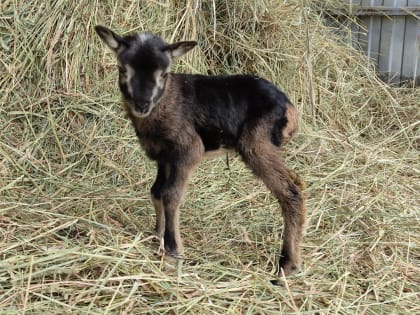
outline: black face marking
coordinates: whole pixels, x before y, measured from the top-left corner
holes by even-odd
[[[117,56],[119,65],[119,86],[124,99],[135,117],[147,117],[163,96],[167,78],[167,75],[171,62],[169,55],[163,50],[169,45],[161,39],[151,34],[140,34],[136,36],[128,36],[123,38],[128,44],[128,48],[121,50]]]
[[[118,66],[119,73],[125,75],[126,75],[127,70],[126,69],[126,68],[122,66]]]
[[[100,37],[117,56],[119,68],[119,86],[125,102],[133,116],[141,118],[148,116],[163,96],[168,72],[173,58],[180,57],[198,44],[194,41],[184,41],[171,44],[167,43],[159,37],[150,33],[141,33],[134,35],[121,36],[109,29],[98,24],[95,29]]]

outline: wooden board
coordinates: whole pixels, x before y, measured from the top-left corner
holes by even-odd
[[[362,13],[357,15],[359,25],[353,23],[351,27],[352,35],[351,39],[352,45],[364,51],[372,63],[376,66],[379,73],[387,82],[396,84],[401,81],[414,80],[415,84],[420,86],[420,0],[348,0],[348,3],[354,8],[350,11]],[[411,16],[405,9],[411,9]]]

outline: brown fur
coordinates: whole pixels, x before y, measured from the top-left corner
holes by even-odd
[[[298,113],[296,109],[292,104],[288,103],[287,106],[285,116],[287,120],[287,123],[282,132],[284,143],[287,143],[297,131],[298,121]]]
[[[132,115],[129,106],[124,105],[128,115],[131,119],[138,136],[141,145],[148,155],[152,155],[160,152],[162,148],[160,146],[165,141],[154,142],[157,126],[160,131],[165,131],[165,133],[160,135],[162,140],[173,141],[181,146],[184,145],[189,147],[192,143],[196,142],[200,139],[194,139],[199,137],[192,128],[188,128],[189,124],[184,123],[189,117],[179,111],[177,100],[181,99],[179,92],[179,81],[172,79],[169,75],[166,89],[159,104],[146,119],[136,117]],[[182,133],[178,132],[183,129]],[[200,148],[195,149],[200,150]]]
[[[245,162],[251,169],[255,175],[262,179],[266,186],[276,197],[281,205],[284,222],[284,230],[283,245],[280,262],[280,267],[286,275],[300,268],[301,260],[301,254],[299,245],[303,236],[306,217],[306,210],[304,204],[304,197],[301,191],[304,187],[304,183],[300,179],[295,173],[287,169],[278,153],[277,147],[272,144],[269,140],[268,134],[271,126],[271,121],[267,120],[262,120],[256,128],[245,128],[242,138],[240,140],[242,149],[241,154]]]
[[[164,207],[162,201],[162,200],[152,197],[152,200],[153,204],[156,214],[156,223],[155,230],[157,234],[159,237],[163,237],[165,228],[165,218]]]

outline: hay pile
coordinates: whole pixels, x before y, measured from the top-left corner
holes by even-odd
[[[377,79],[367,61],[324,25],[321,15],[324,6],[340,8],[339,1],[284,1],[267,0],[231,1],[72,1],[6,1],[0,3],[0,255],[0,314],[7,314],[246,314],[304,313],[309,314],[387,314],[418,313],[419,271],[418,146],[419,89],[391,89]],[[174,70],[197,73],[253,73],[273,81],[289,95],[301,113],[300,133],[285,151],[287,164],[297,170],[307,183],[309,219],[307,233],[303,244],[304,270],[276,287],[270,284],[281,242],[282,222],[276,201],[235,156],[229,156],[229,170],[223,158],[204,162],[193,177],[182,211],[182,230],[187,259],[180,273],[153,254],[159,246],[151,234],[155,216],[148,194],[155,172],[154,165],[146,160],[138,145],[133,130],[120,109],[114,57],[100,42],[93,29],[94,24],[104,24],[120,32],[151,30],[170,40],[197,39],[200,45],[176,65]]]

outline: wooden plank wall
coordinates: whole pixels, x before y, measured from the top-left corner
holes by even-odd
[[[352,42],[354,46],[360,47],[372,61],[375,64],[380,75],[384,80],[390,83],[411,82],[412,85],[420,86],[420,17],[402,13],[402,15],[389,16],[373,15],[359,15],[359,25],[353,25],[352,28],[353,37]],[[379,6],[399,8],[410,7],[420,7],[420,0],[349,0],[349,2],[354,8],[361,7],[366,8]]]

